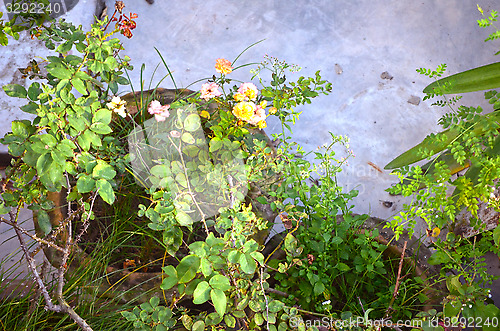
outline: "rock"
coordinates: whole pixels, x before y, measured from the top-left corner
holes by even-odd
[[[382,73],[381,73],[380,77],[383,79],[389,80],[393,80],[391,79],[395,78],[386,71]]]
[[[412,104],[416,106],[418,106],[420,102],[420,97],[412,95],[408,100],[408,103]]]
[[[335,66],[335,70],[336,74],[340,75],[341,73],[342,75],[343,71],[342,67],[338,64],[336,62]]]

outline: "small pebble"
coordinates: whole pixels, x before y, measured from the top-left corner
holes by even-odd
[[[416,105],[419,105],[420,101],[420,97],[412,95],[408,100],[408,103],[418,106]]]
[[[335,64],[335,70],[336,74],[340,75],[341,74],[343,73],[343,69],[342,68],[339,64]]]
[[[394,77],[391,75],[386,71],[382,73],[381,73],[380,77],[383,79],[392,80]]]
[[[393,206],[393,202],[389,201],[382,201],[382,203],[384,207],[389,208]]]

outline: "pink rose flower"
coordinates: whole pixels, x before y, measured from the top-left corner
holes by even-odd
[[[254,100],[256,97],[258,93],[258,90],[256,86],[252,83],[242,83],[238,89],[237,93],[243,95],[246,97],[251,100]]]
[[[157,122],[163,122],[170,115],[168,110],[170,107],[170,105],[166,105],[162,106],[159,101],[155,100],[150,103],[150,104],[148,108],[148,112],[153,115],[155,115],[155,118]]]
[[[209,101],[208,100],[219,96],[223,93],[219,90],[219,86],[214,82],[210,83],[207,83],[203,84],[200,91],[201,93],[201,98],[205,99],[205,101]]]

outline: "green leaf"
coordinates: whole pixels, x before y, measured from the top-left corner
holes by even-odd
[[[125,317],[127,320],[132,322],[137,320],[138,318],[134,313],[126,311],[122,311],[121,313],[123,317]]]
[[[246,253],[241,255],[239,261],[242,271],[246,273],[247,274],[252,274],[254,273],[256,268],[257,268],[257,264],[253,258],[249,253]]]
[[[114,203],[115,199],[115,194],[113,189],[111,185],[107,180],[103,179],[99,179],[96,183],[96,187],[100,190],[98,192],[102,199],[110,205]]]
[[[0,31],[0,45],[5,46],[9,45],[8,44],[8,39],[6,34],[1,30]],[[1,11],[0,14],[2,14]]]
[[[264,265],[264,257],[262,253],[258,252],[253,252],[249,254],[262,266]]]
[[[19,108],[22,110],[22,111],[31,114],[37,114],[37,112],[39,105],[35,103],[30,101],[29,103]]]
[[[284,303],[278,300],[272,300],[269,304],[269,311],[272,313],[277,313],[283,309],[284,307]]]
[[[152,175],[157,176],[155,177],[163,178],[171,175],[171,172],[170,167],[164,164],[159,164],[154,166],[153,166],[150,171]]]
[[[461,310],[462,306],[460,302],[452,303],[454,302],[448,302],[444,305],[444,309],[443,312],[445,317],[453,317],[458,315],[458,314]]]
[[[319,281],[314,284],[314,293],[317,297],[325,291],[325,287],[323,283]]]
[[[338,264],[334,267],[337,269],[342,272],[345,272],[350,270],[350,267],[344,263],[336,263]]]
[[[178,211],[176,215],[176,219],[179,224],[183,226],[188,226],[194,223],[193,219],[186,213],[181,211]]]
[[[48,171],[48,170],[52,164],[52,158],[50,154],[42,154],[38,159],[36,165],[37,170],[39,175],[43,174]]]
[[[97,160],[97,164],[94,168],[92,173],[92,177],[97,179],[98,178],[107,179],[105,180],[110,180],[114,178],[116,174],[116,172],[113,167],[102,160]]]
[[[493,239],[496,246],[497,244],[497,247],[500,243],[500,226],[497,226],[493,231]]]
[[[95,180],[90,176],[86,174],[83,174],[78,178],[76,186],[79,193],[87,193],[95,189]]]
[[[72,78],[71,81],[72,86],[80,93],[83,95],[87,95],[88,93],[86,88],[83,82],[80,78]]]
[[[27,137],[35,131],[32,129],[30,121],[24,120],[16,120],[12,122],[12,131],[14,135],[20,137],[24,139],[29,138]]]
[[[195,277],[200,265],[200,260],[197,256],[193,255],[188,256],[184,257],[176,268],[180,284],[189,282]]]
[[[445,252],[441,251],[436,251],[435,253],[431,255],[428,259],[428,263],[431,265],[435,265],[447,263],[451,261],[451,259]]]
[[[457,128],[451,128],[438,134],[443,139],[438,139],[434,136],[428,136],[420,143],[397,157],[384,167],[386,170],[400,168],[415,163],[425,158],[420,151],[422,149],[426,149],[433,152],[433,155],[442,151],[448,147],[450,143],[456,139],[462,132]],[[473,126],[472,132],[477,136],[481,135],[487,128],[489,121],[499,121],[500,119],[500,111],[485,114],[484,116],[488,121],[484,121],[476,122]]]
[[[72,72],[69,70],[65,68],[60,65],[54,66],[50,66],[50,65],[46,67],[49,73],[57,78],[62,79],[70,79],[72,75]]]
[[[206,281],[201,281],[197,286],[193,293],[193,299],[194,297],[193,303],[196,304],[202,304],[210,299],[210,293],[211,289],[209,285]]]
[[[157,324],[155,327],[154,331],[167,331],[169,330],[165,325],[161,324]]]
[[[181,137],[182,141],[188,144],[194,144],[195,142],[195,140],[193,136],[188,132],[184,132]]]
[[[224,321],[226,325],[230,328],[234,328],[236,324],[236,319],[231,315],[228,314],[224,316]]]
[[[494,89],[500,87],[500,62],[499,62],[475,68],[440,79],[428,85],[423,91],[425,93],[436,93],[435,89],[446,84],[451,84],[443,92],[446,94],[455,94],[486,90]]]
[[[71,50],[73,44],[71,40],[69,40],[61,44],[56,48],[56,52],[64,54]]]
[[[243,252],[246,253],[251,253],[257,251],[257,250],[259,246],[257,242],[255,240],[251,239],[247,241],[246,241],[243,247]]]
[[[11,97],[24,98],[28,97],[27,96],[27,93],[26,89],[22,86],[18,84],[10,84],[3,86],[3,88],[7,95]]]
[[[201,331],[205,330],[205,322],[201,320],[199,320],[194,323],[191,329],[191,331]]]
[[[263,324],[264,323],[264,319],[261,313],[256,313],[254,316],[254,320],[255,324],[259,325],[259,326]]]
[[[108,124],[111,122],[112,116],[112,111],[108,109],[104,108],[102,108],[95,113],[92,120],[92,123],[96,123],[100,122],[101,123]]]
[[[213,270],[211,262],[206,258],[202,258],[201,261],[201,270],[202,272],[205,277],[209,277],[212,274]]]
[[[201,125],[199,116],[196,114],[189,114],[184,121],[184,128],[186,131],[193,132],[199,129]]]
[[[112,56],[108,56],[104,62],[108,69],[108,71],[112,71],[118,67],[118,63],[116,59]]]
[[[129,85],[129,80],[126,78],[121,76],[117,76],[116,78],[116,82],[121,85]]]
[[[220,323],[222,321],[223,317],[221,316],[216,312],[211,312],[213,313],[208,314],[206,318],[205,319],[205,323],[208,325],[216,325]]]
[[[218,150],[223,146],[223,142],[218,137],[214,137],[214,138],[210,140],[209,146],[209,150],[210,152],[214,152]]]
[[[225,294],[222,290],[218,289],[212,289],[210,292],[210,296],[215,308],[220,317],[224,316],[224,315],[226,311],[227,299]]]
[[[112,132],[112,129],[106,124],[100,122],[94,123],[93,123],[89,129],[98,134],[107,134]]]
[[[44,210],[39,210],[37,214],[38,227],[39,226],[41,231],[43,231],[45,235],[47,235],[51,232],[52,228],[52,224],[51,223],[49,214]]]
[[[215,289],[219,289],[223,291],[226,291],[230,289],[231,287],[229,280],[225,277],[221,275],[215,275],[210,279],[209,283],[211,287]]]
[[[160,287],[163,290],[168,290],[174,286],[178,283],[178,278],[176,268],[171,265],[167,266],[162,268],[162,269],[165,274],[165,278],[164,278]]]
[[[241,256],[241,252],[240,252],[236,250],[233,250],[229,252],[228,257],[228,262],[235,264],[238,263]]]
[[[31,100],[36,101],[38,100],[38,96],[42,91],[40,88],[40,84],[37,82],[33,82],[28,89],[27,95]]]
[[[69,84],[69,79],[64,79],[60,80],[56,87],[56,92],[63,94],[62,93],[61,91]],[[66,94],[68,93],[67,89],[66,91],[65,90]]]
[[[153,309],[157,307],[159,305],[160,299],[158,297],[154,296],[150,299],[150,305],[151,305]]]
[[[80,146],[84,151],[88,151],[90,148],[92,140],[92,135],[88,133],[91,133],[95,135],[94,133],[88,130],[87,130],[77,137],[77,141]]]

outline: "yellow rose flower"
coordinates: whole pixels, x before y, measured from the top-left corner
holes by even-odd
[[[275,107],[271,107],[269,110],[269,114],[273,115],[277,113],[277,108]]]
[[[261,101],[260,104],[261,108],[265,109],[267,106],[267,101],[265,100]]]
[[[257,95],[257,91],[252,89],[248,89],[245,91],[245,95],[251,100],[255,99]]]
[[[238,102],[244,101],[245,99],[245,95],[240,93],[235,93],[233,96],[234,100],[236,100]]]
[[[267,123],[263,120],[259,122],[258,125],[259,129],[263,129],[267,127]]]
[[[239,119],[249,122],[252,117],[254,116],[255,108],[255,104],[252,102],[241,101],[233,107],[233,114]]]

